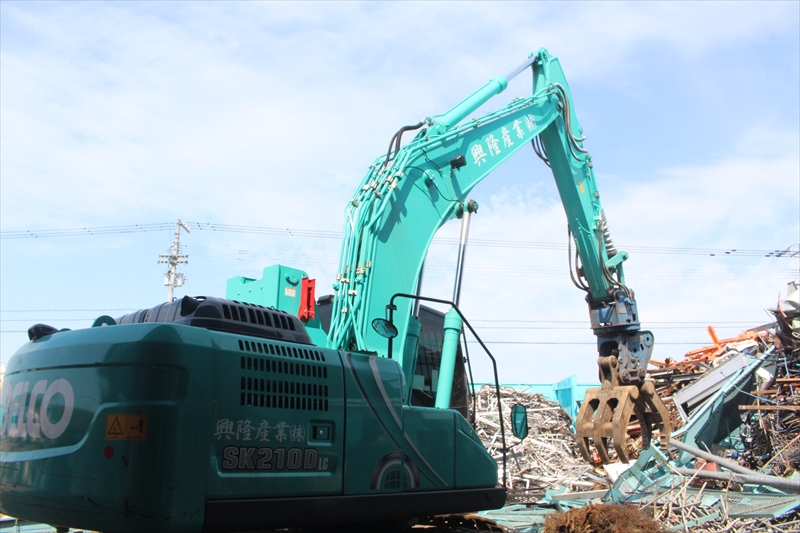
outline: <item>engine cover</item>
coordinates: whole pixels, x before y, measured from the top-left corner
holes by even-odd
[[[310,345],[312,342],[303,324],[298,318],[283,311],[253,304],[213,297],[197,297],[185,296],[184,298],[127,314],[116,319],[117,324],[157,323],[172,323],[205,328],[211,330],[280,340]]]

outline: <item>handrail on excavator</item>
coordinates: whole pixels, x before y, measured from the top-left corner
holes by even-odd
[[[451,301],[447,300],[403,293],[395,293],[390,299],[390,303],[386,305],[389,322],[393,324],[394,311],[398,309],[394,302],[395,298],[405,298],[417,301],[423,301],[448,305],[456,312],[491,360],[493,369],[496,393],[498,400],[498,411],[502,443],[503,463],[503,486],[506,487],[507,473],[507,451],[504,428],[504,423],[502,411],[502,403],[500,400],[500,391],[496,360],[482,340],[455,303]],[[391,359],[393,337],[388,337],[388,354]]]

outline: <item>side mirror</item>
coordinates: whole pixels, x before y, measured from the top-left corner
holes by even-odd
[[[372,326],[375,331],[381,336],[388,339],[392,339],[398,336],[398,331],[396,327],[390,322],[382,318],[375,318],[372,322]]]
[[[512,432],[515,437],[519,439],[523,439],[527,437],[529,429],[527,419],[527,411],[525,406],[521,404],[515,404],[511,410],[511,414]]]

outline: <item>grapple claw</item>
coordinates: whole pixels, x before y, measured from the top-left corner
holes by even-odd
[[[587,390],[576,421],[576,437],[578,448],[586,462],[592,461],[589,445],[591,438],[603,464],[611,462],[608,451],[609,438],[613,441],[614,448],[621,462],[628,463],[630,459],[626,445],[628,425],[634,417],[640,424],[642,435],[642,448],[647,449],[650,445],[654,426],[659,432],[659,445],[665,450],[671,430],[668,413],[662,401],[655,393],[654,385],[650,382],[645,382],[638,385],[619,385],[618,380],[604,380],[601,387]]]
[[[621,461],[627,463],[629,459],[626,447],[627,427],[633,413],[636,400],[639,396],[639,389],[635,386],[622,386],[614,387],[607,383],[600,388],[588,389],[578,414],[576,425],[576,436],[579,448],[585,460],[591,461],[591,455],[589,447],[589,439],[591,438],[603,464],[610,463],[608,452],[609,438],[613,441],[614,448]]]

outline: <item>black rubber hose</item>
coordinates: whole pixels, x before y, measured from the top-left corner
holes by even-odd
[[[394,143],[394,155],[396,155],[400,148],[401,139],[404,132],[419,129],[424,126],[424,122],[419,122],[418,124],[405,126],[401,128],[395,133],[390,142],[385,161],[384,165],[388,165],[389,161],[392,156],[393,149],[392,147]]]

